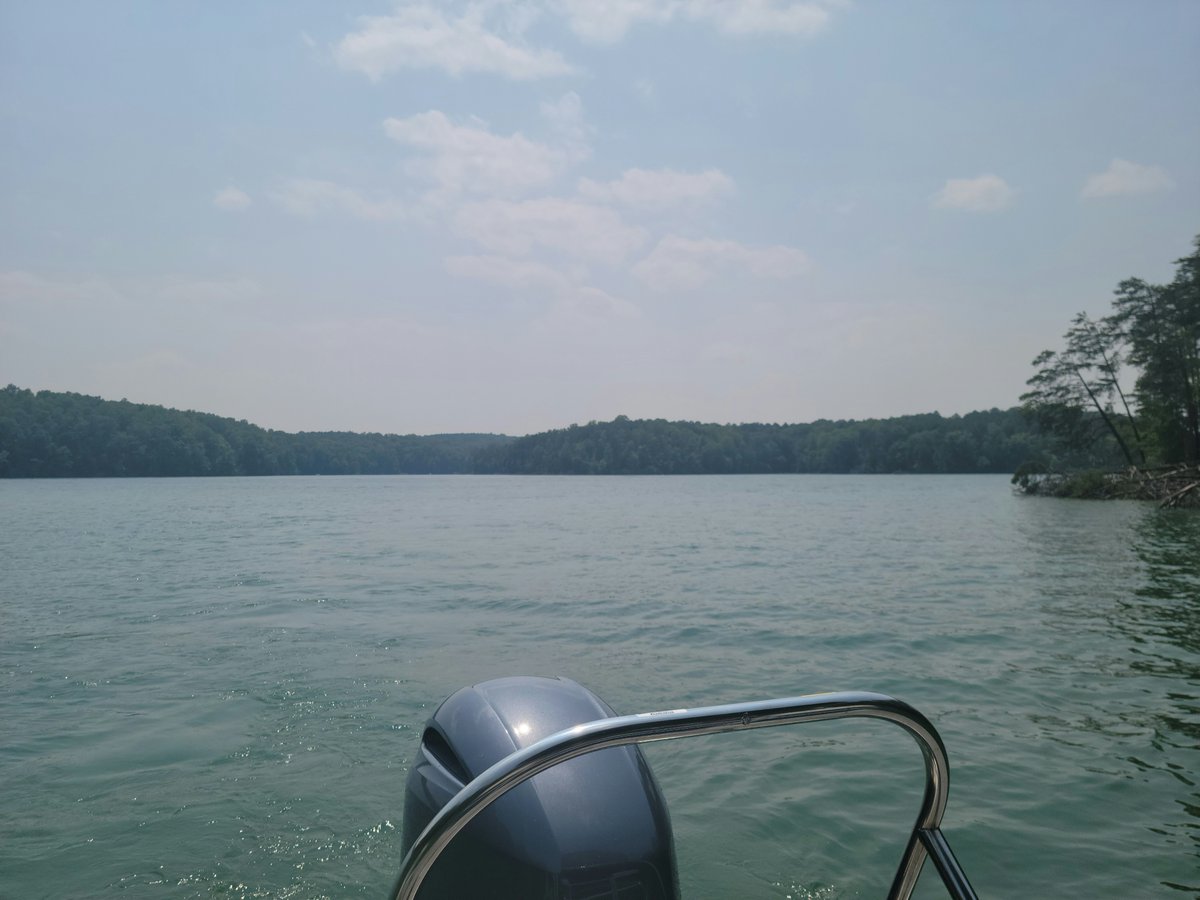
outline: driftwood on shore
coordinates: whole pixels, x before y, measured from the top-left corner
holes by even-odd
[[[1027,494],[1096,499],[1132,499],[1158,502],[1161,508],[1191,507],[1200,509],[1200,465],[1172,465],[1149,468],[1131,468],[1116,472],[1102,472],[1096,471],[1073,474],[1049,473],[1019,473],[1012,479],[1017,489]]]
[[[1200,506],[1200,466],[1171,467],[1169,470],[1146,479],[1147,489],[1155,494],[1144,499],[1161,499],[1160,506],[1164,508],[1187,506]]]

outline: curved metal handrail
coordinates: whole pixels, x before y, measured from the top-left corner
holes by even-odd
[[[890,696],[868,692],[839,692],[699,708],[646,713],[604,719],[577,725],[545,738],[502,759],[471,781],[435,815],[404,858],[392,896],[397,900],[415,900],[420,885],[439,856],[454,837],[488,805],[513,788],[554,765],[608,747],[759,728],[851,717],[876,718],[894,722],[910,733],[921,747],[926,765],[926,788],[921,808],[888,895],[891,900],[909,900],[927,856],[931,855],[948,891],[955,900],[976,900],[976,895],[939,829],[947,802],[949,770],[945,748],[933,725],[915,708]]]

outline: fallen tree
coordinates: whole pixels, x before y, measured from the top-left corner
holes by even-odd
[[[1117,472],[1092,471],[1070,474],[1040,471],[1033,467],[1024,467],[1013,476],[1012,482],[1020,492],[1033,495],[1088,499],[1128,499],[1158,502],[1161,508],[1200,508],[1200,465],[1187,464],[1143,468],[1133,467]]]

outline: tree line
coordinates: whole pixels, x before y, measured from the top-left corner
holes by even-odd
[[[1124,464],[1132,469],[1159,465],[1200,466],[1200,236],[1196,237],[1192,254],[1176,261],[1174,277],[1168,284],[1151,284],[1139,278],[1125,279],[1115,290],[1110,314],[1096,319],[1083,312],[1074,317],[1059,350],[1046,350],[1033,361],[1036,372],[1027,383],[1031,389],[1021,397],[1024,409],[1043,430],[1056,436],[1063,447],[1079,451],[1102,441],[1116,447]],[[1131,380],[1121,378],[1126,367],[1133,371]]]
[[[934,413],[875,420],[828,421],[785,425],[763,424],[722,425],[661,420],[631,420],[621,415],[611,422],[595,422],[542,433],[481,449],[476,458],[476,471],[523,474],[589,474],[894,473],[1009,473],[1031,458],[1054,458],[1053,442],[1035,431],[1019,410],[993,410],[946,417]],[[1064,461],[1076,464],[1109,460],[1106,448],[1093,446],[1084,453],[1072,451]]]
[[[72,393],[36,392],[10,385],[0,391],[0,477],[72,477],[397,474],[452,473],[470,471],[473,454],[481,447],[512,440],[501,435],[459,434],[425,436],[316,432],[286,433],[211,414],[99,398]]]
[[[283,432],[216,415],[51,391],[36,392],[10,385],[0,391],[0,477],[64,477],[466,473],[503,474],[934,473],[1010,472],[1032,458],[1052,464],[1108,465],[1114,449],[1103,442],[1085,447],[1058,447],[1017,409],[983,411],[945,417],[935,413],[877,420],[825,421],[795,425],[750,424],[734,425],[618,418],[515,438],[496,434],[392,435],[337,432]]]

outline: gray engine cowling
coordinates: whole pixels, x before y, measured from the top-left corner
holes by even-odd
[[[599,750],[546,770],[498,799],[460,833],[437,861],[420,890],[422,900],[472,900],[679,900],[673,840],[668,810],[648,764],[636,745]],[[442,703],[427,723],[407,781],[401,844],[406,854],[429,821],[462,787],[500,759],[543,738],[577,724],[615,715],[611,708],[589,690],[569,679],[522,676],[491,680],[459,690]]]

